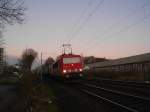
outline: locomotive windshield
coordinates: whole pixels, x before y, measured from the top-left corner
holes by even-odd
[[[70,58],[63,58],[63,63],[65,64],[76,63],[80,63],[81,62],[80,57],[74,57]]]

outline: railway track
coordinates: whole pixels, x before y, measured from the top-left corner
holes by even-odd
[[[133,81],[129,81],[115,80],[108,79],[98,78],[92,78],[94,79],[90,79],[97,82],[99,82],[103,81],[104,84],[104,82],[109,83],[118,84],[126,86],[132,86],[140,88],[144,89],[142,88],[150,88],[150,83],[140,82]]]
[[[81,91],[87,94],[100,100],[102,100],[112,105],[116,106],[116,108],[121,108],[126,112],[126,111],[135,112],[150,112],[150,106],[149,108],[150,103],[150,99],[149,97],[150,95],[148,93],[145,93],[149,91],[142,91],[146,89],[141,88],[140,84],[138,84],[138,86],[135,84],[125,84],[125,82],[118,82],[112,81],[112,84],[111,81],[106,81],[94,80],[79,80],[77,81],[72,81],[68,82],[70,83],[75,87]],[[146,88],[148,87],[143,86]],[[108,84],[107,84],[108,82],[110,83]],[[130,87],[127,86],[131,85],[130,86]],[[131,90],[132,87],[132,92]],[[146,94],[146,96],[144,95]],[[119,89],[120,88],[122,89]],[[143,92],[140,92],[141,91]]]
[[[132,82],[130,81],[131,82],[127,81],[129,82],[125,81],[116,81],[112,80],[100,79],[92,79],[90,80],[82,80],[85,82],[96,85],[97,86],[98,86],[110,89],[121,91],[126,93],[131,94],[135,96],[140,96],[142,97],[150,100],[150,85],[145,83]]]

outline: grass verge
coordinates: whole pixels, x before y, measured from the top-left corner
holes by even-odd
[[[8,78],[4,78],[0,79],[0,85],[13,85],[18,83],[20,81],[18,80],[20,79],[16,78],[6,77]]]
[[[29,111],[36,112],[58,112],[58,107],[56,103],[56,98],[51,88],[47,85],[46,85],[39,81],[38,75],[37,74],[27,73],[29,74],[25,74],[21,81],[21,89],[22,95],[24,98],[24,102],[27,102],[23,104],[26,104],[25,109]]]

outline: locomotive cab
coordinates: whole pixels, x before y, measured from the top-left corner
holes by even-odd
[[[83,61],[81,56],[80,55],[68,54],[64,54],[60,56],[59,57],[56,62],[55,62],[53,66],[53,70],[52,70],[54,75],[56,75],[62,77],[67,78],[75,76],[82,76],[83,68]]]
[[[80,75],[81,76],[83,70],[83,66],[81,57],[79,56],[72,55],[70,56],[63,57],[62,62],[62,66],[63,64],[62,69],[62,74],[63,74],[68,77],[74,75]]]

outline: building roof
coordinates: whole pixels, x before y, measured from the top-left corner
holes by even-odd
[[[150,62],[150,53],[146,53],[146,54],[137,55],[123,58],[116,59],[108,61],[100,62],[89,64],[90,67],[101,67],[114,66],[119,65],[132,64],[137,63]]]

